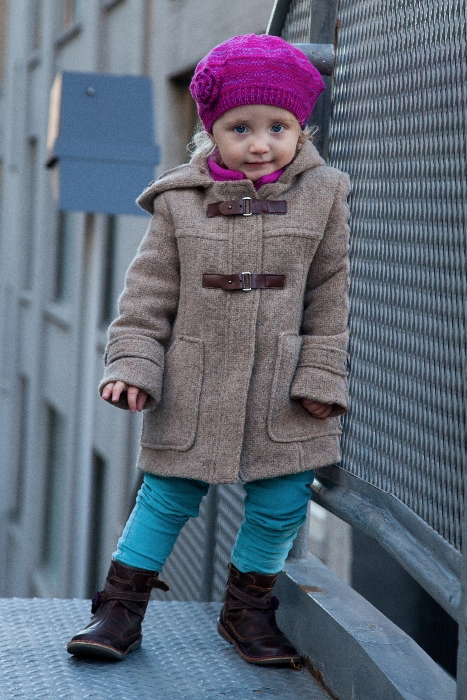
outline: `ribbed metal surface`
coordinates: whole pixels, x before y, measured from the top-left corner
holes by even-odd
[[[308,0],[292,0],[281,35],[286,41],[293,43],[305,43],[309,42],[311,15],[312,3]]]
[[[198,518],[189,520],[180,533],[174,548],[166,563],[161,576],[170,586],[170,591],[166,593],[154,590],[152,594],[154,599],[164,601],[170,600],[189,601],[202,601],[208,599],[203,594],[203,582],[209,549],[211,545],[208,534],[210,518],[210,509],[213,503],[207,496],[202,501]]]
[[[243,518],[243,507],[244,491],[240,483],[235,485],[222,485],[211,487],[209,495],[202,500],[199,518],[191,520],[185,525],[163,570],[162,577],[169,583],[171,590],[167,593],[153,591],[152,597],[157,600],[202,601],[222,601],[224,597],[231,551]]]
[[[351,415],[344,421],[343,466],[354,474],[397,496],[456,548],[460,547],[466,448],[465,370],[466,366],[466,150],[465,135],[467,92],[466,35],[466,1],[369,2],[365,0],[341,0],[339,8],[339,33],[330,154],[330,163],[350,173],[352,181],[351,390],[353,401]]]
[[[0,631],[0,700],[57,700],[62,697],[68,700],[108,700],[113,697],[119,700],[161,700],[253,700],[257,698],[264,700],[324,700],[329,697],[318,686],[306,670],[279,669],[253,666],[244,662],[234,649],[221,639],[216,630],[216,621],[220,604],[150,602],[144,624],[142,649],[131,653],[124,662],[108,662],[80,659],[67,655],[66,642],[89,621],[89,601],[73,600],[2,599],[0,603],[1,626]]]
[[[231,551],[244,516],[244,509],[243,502],[245,493],[240,483],[236,485],[224,485],[218,488],[216,516],[216,536],[213,561],[212,594],[212,600],[223,600],[225,596],[225,587],[228,574],[228,563],[230,559]]]

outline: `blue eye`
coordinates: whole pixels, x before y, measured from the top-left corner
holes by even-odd
[[[280,124],[275,124],[271,127],[271,131],[274,133],[279,133],[285,128]]]
[[[237,133],[239,134],[243,134],[247,132],[247,128],[243,125],[237,125],[239,126],[235,126],[233,130]]]

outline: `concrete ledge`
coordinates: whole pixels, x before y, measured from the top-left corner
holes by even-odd
[[[288,562],[278,579],[275,591],[281,602],[278,612],[278,622],[283,631],[309,660],[314,674],[338,700],[454,700],[456,696],[456,684],[416,643],[361,596],[341,580],[314,556],[310,555],[308,559]]]

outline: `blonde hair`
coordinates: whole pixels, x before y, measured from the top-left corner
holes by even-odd
[[[211,140],[209,135],[199,121],[192,138],[187,147],[187,150],[191,157],[191,161],[196,158],[206,158],[214,151],[216,147]],[[313,141],[313,137],[319,128],[316,126],[306,126],[305,129],[301,130],[297,143],[297,154],[301,149],[303,144],[308,140]]]
[[[204,157],[206,158],[214,151],[215,147],[208,134],[200,122],[198,122],[192,137],[187,146],[187,150],[192,160],[196,157]]]

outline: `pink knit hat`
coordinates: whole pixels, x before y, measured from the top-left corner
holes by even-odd
[[[199,117],[206,131],[210,134],[214,122],[227,111],[238,106],[253,104],[271,105],[283,108],[295,115],[303,128],[306,124],[318,98],[325,86],[319,72],[310,62],[304,53],[277,36],[249,34],[235,37],[215,47],[197,66],[189,89],[197,104]]]

